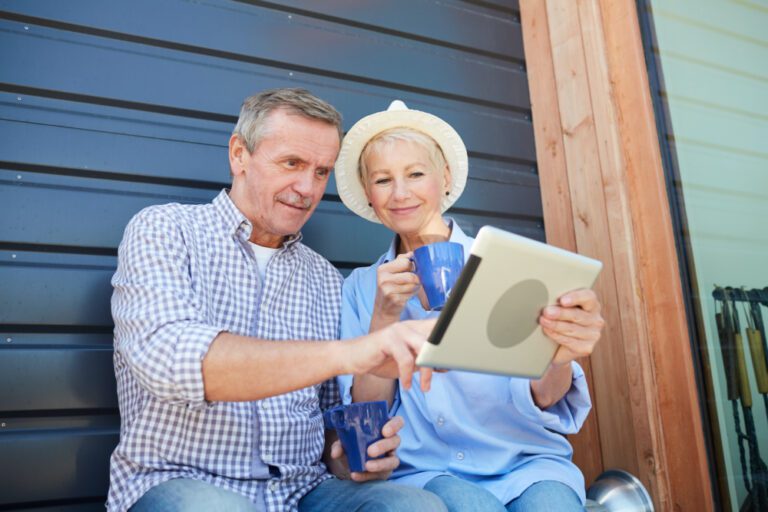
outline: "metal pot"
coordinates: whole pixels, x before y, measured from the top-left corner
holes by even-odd
[[[628,472],[621,470],[609,470],[602,473],[589,488],[587,492],[587,498],[599,504],[604,512],[654,512],[653,504],[650,496],[640,481]]]

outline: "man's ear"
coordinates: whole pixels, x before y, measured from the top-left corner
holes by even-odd
[[[240,136],[234,133],[229,140],[229,154],[230,170],[232,177],[240,174],[244,171],[245,159],[248,153],[248,150]]]

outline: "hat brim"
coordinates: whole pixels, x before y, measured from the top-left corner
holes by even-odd
[[[465,188],[468,174],[468,158],[466,148],[460,136],[448,123],[433,115],[422,111],[406,109],[407,110],[389,110],[368,115],[357,122],[345,135],[339,155],[335,165],[335,176],[338,192],[344,204],[356,214],[372,222],[381,223],[372,207],[368,205],[368,200],[361,182],[358,169],[360,156],[366,144],[378,134],[389,129],[401,127],[413,129],[426,134],[433,138],[440,147],[444,155],[451,174],[451,189],[441,202],[441,214],[456,202]]]

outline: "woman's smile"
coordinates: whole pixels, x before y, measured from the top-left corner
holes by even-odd
[[[407,216],[415,212],[419,209],[420,205],[416,205],[407,207],[387,208],[393,215],[398,216]]]

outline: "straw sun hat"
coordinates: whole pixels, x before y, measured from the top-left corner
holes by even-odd
[[[378,134],[389,129],[402,127],[412,129],[423,133],[435,140],[442,150],[451,173],[451,190],[441,201],[441,212],[446,211],[460,196],[466,184],[468,169],[468,158],[466,148],[460,136],[448,123],[429,113],[408,109],[402,101],[394,100],[387,110],[369,115],[358,121],[346,134],[335,167],[335,173],[338,193],[346,206],[355,213],[372,222],[381,223],[368,201],[359,174],[359,164],[360,156],[367,143]]]

